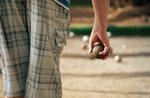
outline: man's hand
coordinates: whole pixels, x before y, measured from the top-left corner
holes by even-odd
[[[109,57],[110,54],[112,50],[109,44],[109,39],[107,35],[107,32],[106,31],[102,31],[101,27],[97,24],[95,23],[93,27],[93,29],[90,37],[89,44],[89,53],[91,53],[93,49],[94,45],[94,43],[102,44],[106,47],[104,47],[104,51],[103,51],[98,54],[102,55],[105,55],[104,58],[101,59],[104,60]]]
[[[100,44],[101,43],[105,46],[104,49],[105,50],[99,53],[101,55],[105,55],[104,58],[101,59],[104,60],[108,57],[109,57],[109,56],[111,52],[111,48],[109,44],[109,39],[107,35],[107,13],[109,4],[109,0],[92,0],[93,7],[95,15],[94,25],[92,30],[89,42],[89,53],[91,53],[93,49],[94,44],[95,42]]]

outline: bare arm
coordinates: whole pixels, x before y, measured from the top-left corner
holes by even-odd
[[[92,0],[93,7],[95,15],[95,18],[93,27],[90,38],[89,45],[89,53],[91,53],[95,42],[100,43],[102,42],[104,46],[105,46],[104,51],[100,52],[101,56],[102,55],[108,54],[102,59],[104,60],[110,55],[111,51],[111,49],[109,43],[109,39],[107,35],[107,15],[109,4],[109,0]]]

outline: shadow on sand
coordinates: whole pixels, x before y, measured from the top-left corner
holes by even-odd
[[[68,91],[81,92],[86,92],[95,93],[99,93],[112,94],[125,94],[138,95],[150,95],[150,92],[128,92],[114,91],[110,91],[96,90],[87,90],[75,89],[63,88],[63,90]]]
[[[131,78],[146,77],[150,77],[150,72],[132,72],[128,73],[109,73],[95,74],[80,74],[66,73],[62,73],[62,76],[66,76],[77,77],[92,78]]]
[[[115,55],[120,55],[122,57],[135,57],[142,56],[149,57],[150,56],[150,52],[142,52],[138,53],[129,53],[117,54],[119,53],[111,55],[110,57],[113,57]],[[90,55],[86,54],[88,55],[76,54],[62,54],[61,57],[68,58],[76,58],[89,59],[91,58]]]

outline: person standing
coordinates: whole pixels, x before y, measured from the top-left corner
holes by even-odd
[[[63,48],[66,44],[66,37],[68,37],[70,30],[70,0],[0,0],[0,43],[2,62],[2,69],[4,84],[4,95],[7,98],[62,98],[62,86],[60,69],[59,64],[60,55],[62,52]],[[106,20],[109,0],[92,0],[94,10],[95,14],[95,20],[89,43],[89,49],[90,47],[89,53],[91,53],[93,46],[94,42],[102,41],[105,47],[104,51],[100,54],[108,54],[102,59],[106,59],[109,55],[111,50],[109,43],[109,40],[106,33],[107,26],[107,22]]]

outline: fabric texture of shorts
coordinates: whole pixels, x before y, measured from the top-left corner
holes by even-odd
[[[11,97],[21,96],[23,95],[27,98],[62,98],[62,87],[61,76],[59,66],[59,58],[64,46],[66,45],[66,38],[70,32],[70,28],[69,24],[70,20],[70,13],[69,11],[52,0],[0,0],[0,43],[2,63],[1,62],[2,67],[2,71],[4,83],[4,95]]]

